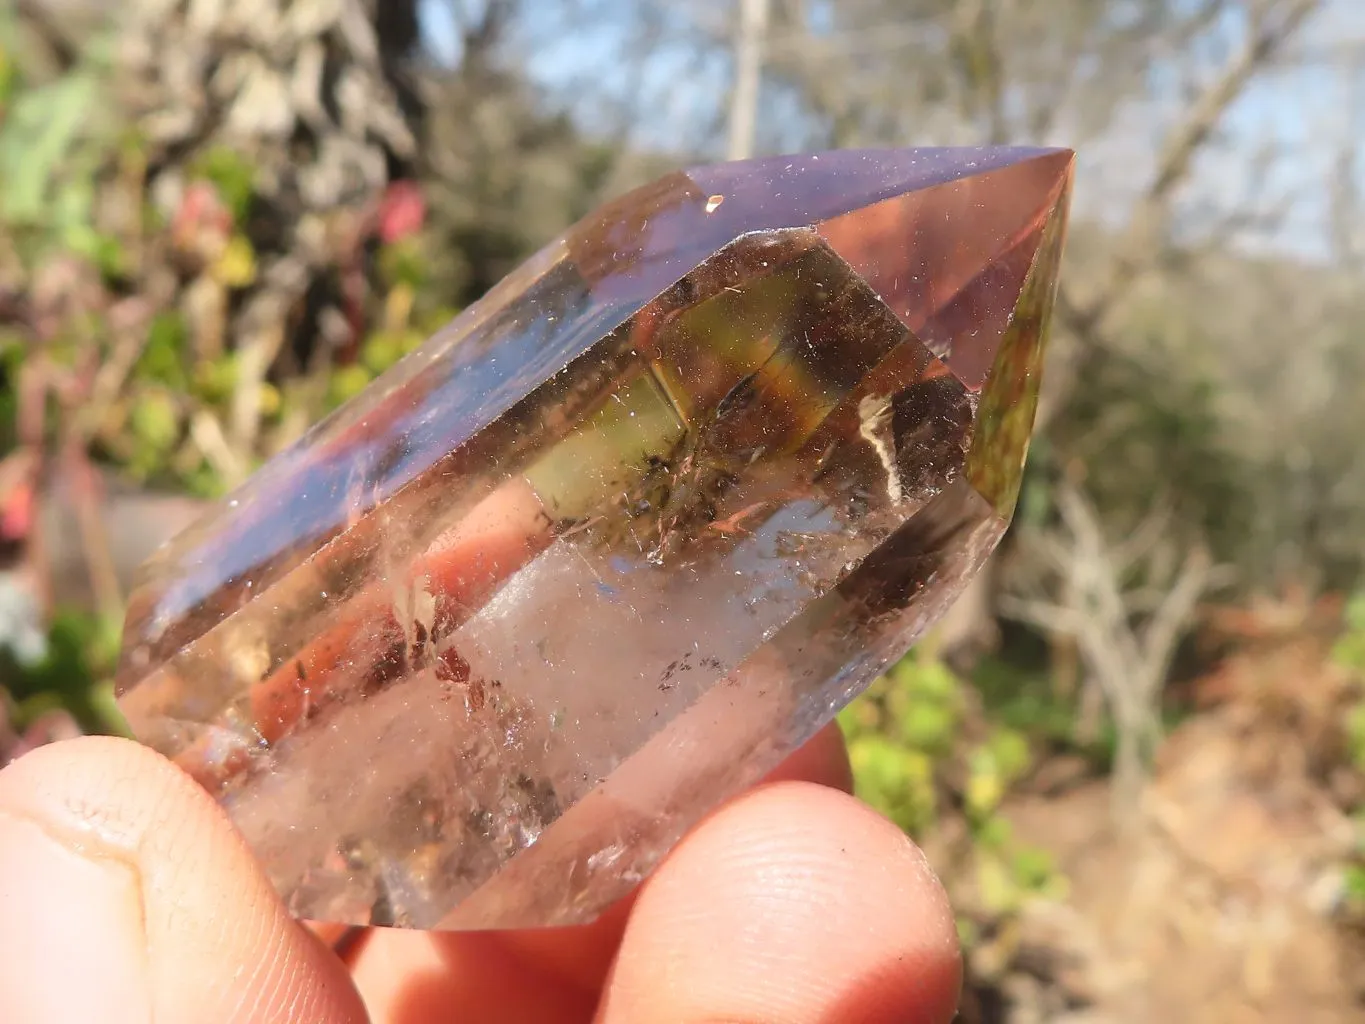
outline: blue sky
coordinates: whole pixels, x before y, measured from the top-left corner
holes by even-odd
[[[1365,68],[1352,80],[1339,66],[1321,61],[1321,55],[1355,45],[1365,59],[1365,0],[1327,0],[1325,9],[1312,20],[1301,38],[1300,49],[1313,57],[1252,84],[1225,120],[1221,145],[1207,154],[1188,193],[1201,208],[1246,207],[1248,199],[1287,210],[1283,228],[1252,243],[1314,259],[1324,258],[1332,213],[1326,183],[1340,154],[1340,139],[1353,138],[1365,148]],[[662,48],[654,54],[642,81],[629,83],[612,55],[621,51],[619,23],[604,19],[584,24],[545,27],[556,43],[535,47],[531,75],[552,91],[566,91],[568,83],[588,69],[606,91],[644,90],[664,104],[653,120],[658,132],[637,140],[646,145],[684,147],[689,140],[677,138],[677,125],[702,126],[718,117],[725,96],[728,71],[723,62],[708,66],[680,65],[686,58],[679,48]],[[1136,108],[1102,137],[1083,147],[1077,198],[1078,212],[1100,212],[1100,198],[1112,209],[1113,197],[1142,187],[1149,173],[1155,148],[1167,118]],[[425,0],[424,29],[431,52],[452,62],[458,59],[458,41],[444,0]],[[1261,173],[1257,155],[1265,147],[1282,154],[1268,173]],[[688,89],[668,89],[665,84],[680,77],[692,84]],[[1365,159],[1359,159],[1356,171],[1365,177]]]

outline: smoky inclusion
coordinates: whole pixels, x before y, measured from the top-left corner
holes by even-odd
[[[130,601],[120,700],[139,738],[175,759],[222,802],[296,915],[320,921],[459,928],[561,924],[589,919],[639,881],[692,822],[805,740],[941,614],[992,549],[1010,516],[1033,414],[1042,344],[1061,244],[1071,157],[1060,151],[986,151],[960,167],[938,151],[912,174],[882,153],[842,177],[862,183],[875,216],[850,233],[858,202],[831,200],[842,176],[808,162],[809,215],[770,210],[744,231],[729,197],[700,189],[706,170],[662,180],[589,218],[252,481],[151,563]],[[924,252],[947,210],[977,211],[992,194],[1004,208],[978,255]],[[745,168],[775,196],[792,169],[763,161],[719,168],[718,181]],[[967,308],[980,343],[950,328]],[[926,297],[910,300],[894,261]]]

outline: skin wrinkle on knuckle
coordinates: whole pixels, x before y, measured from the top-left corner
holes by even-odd
[[[136,937],[137,945],[136,954],[143,978],[151,978],[153,958],[150,937],[146,882],[137,851],[119,842],[110,842],[107,836],[96,834],[94,843],[84,830],[62,825],[30,812],[6,806],[0,791],[0,820],[34,829],[57,848],[93,865],[103,872],[110,873],[114,886],[120,883],[132,897],[134,916],[127,922],[131,929],[126,938]]]
[[[39,816],[72,837],[92,837],[110,852],[120,851],[126,860],[140,861],[151,824],[145,811],[168,804],[169,794],[164,772],[137,772],[135,762],[152,758],[150,752],[121,740],[117,758],[101,766],[105,773],[97,779],[89,773],[90,757],[63,759],[59,747],[37,751],[0,773],[0,808],[7,807],[32,819]],[[149,780],[155,788],[147,793]]]
[[[357,999],[346,986],[342,970],[320,946],[306,945],[294,922],[277,906],[266,880],[258,874],[242,839],[232,828],[225,812],[194,782],[154,752],[125,740],[85,738],[36,750],[0,771],[0,817],[29,822],[60,849],[82,860],[116,865],[137,883],[126,895],[128,955],[145,964],[156,1022],[212,1021],[218,1024],[262,1024],[282,1020],[362,1020]]]
[[[53,844],[91,863],[126,874],[135,897],[137,920],[131,923],[140,938],[140,955],[150,977],[154,973],[153,934],[173,932],[177,908],[154,894],[175,891],[175,876],[194,868],[170,852],[186,848],[185,829],[193,829],[192,816],[170,811],[183,803],[175,792],[177,779],[161,771],[139,771],[138,762],[153,759],[148,751],[128,745],[102,764],[103,774],[91,774],[89,757],[55,758],[54,748],[36,752],[29,763],[15,762],[0,779],[0,816],[38,828]],[[190,839],[189,848],[201,846]]]
[[[134,878],[140,895],[143,890],[143,878],[138,849],[110,839],[95,829],[86,830],[34,814],[28,811],[7,806],[0,800],[0,817],[36,828],[52,843],[92,863],[102,866],[116,865],[128,870]],[[145,924],[145,900],[139,900],[143,904]]]
[[[201,813],[190,813],[192,804],[206,804],[208,800],[198,787],[145,748],[117,740],[116,756],[105,760],[106,775],[94,783],[84,757],[63,765],[46,779],[40,778],[35,796],[21,801],[30,807],[55,808],[54,823],[74,837],[88,837],[131,864],[143,875],[153,872],[144,882],[166,892],[176,889],[183,873],[203,868],[202,858],[185,858],[184,851],[205,852],[203,830],[208,826]],[[6,802],[0,789],[0,807]]]
[[[46,776],[29,764],[17,772],[13,770],[0,788],[0,817],[26,824],[40,831],[52,844],[105,870],[119,872],[133,897],[136,918],[128,923],[138,937],[138,955],[146,977],[151,977],[153,961],[147,878],[144,863],[144,846],[148,825],[127,812],[129,801],[119,797],[135,791],[133,774],[126,769],[93,785],[90,775],[82,772],[78,762],[57,761],[61,769]],[[27,781],[25,775],[38,775],[32,788],[17,787],[17,793],[9,790],[16,780]]]
[[[154,924],[164,927],[170,920],[154,922],[149,912],[148,888],[163,890],[175,879],[148,877],[148,863],[154,853],[185,848],[181,840],[187,817],[157,811],[139,814],[129,808],[164,808],[175,801],[167,800],[169,787],[163,784],[135,799],[126,798],[147,781],[128,768],[115,774],[94,794],[89,776],[80,773],[74,763],[69,770],[35,794],[37,807],[6,811],[4,797],[0,793],[0,813],[9,813],[36,824],[54,842],[90,861],[116,862],[128,870],[135,880],[140,917],[138,928],[149,948]],[[190,868],[177,858],[161,857],[162,866],[174,875]],[[167,917],[174,911],[166,906],[160,916]],[[42,814],[39,808],[53,808],[55,813]]]

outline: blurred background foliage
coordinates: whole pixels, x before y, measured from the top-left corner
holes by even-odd
[[[20,0],[0,9],[0,763],[51,739],[122,728],[111,698],[123,602],[135,567],[153,549],[594,205],[661,172],[699,160],[823,147],[1019,141],[1075,145],[1081,153],[1075,214],[1034,446],[1015,525],[995,560],[932,638],[841,714],[861,794],[919,839],[951,889],[969,955],[964,1020],[1356,1020],[1365,993],[1365,617],[1365,353],[1365,16],[1352,0],[706,0],[685,4],[604,0],[126,0]]]

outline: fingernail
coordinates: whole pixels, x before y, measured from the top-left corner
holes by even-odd
[[[148,952],[139,881],[135,869],[125,862],[63,842],[41,824],[0,810],[0,1019],[45,1024],[98,1020],[110,1024],[147,1024],[151,1019]]]

